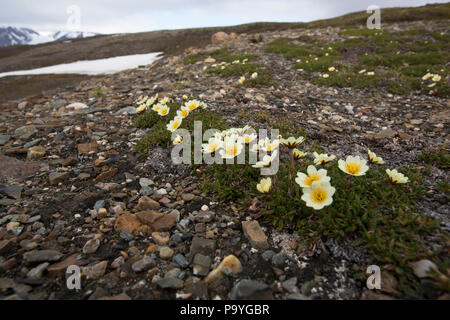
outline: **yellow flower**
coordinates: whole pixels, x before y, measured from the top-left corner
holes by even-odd
[[[332,179],[331,178],[327,176],[327,170],[323,169],[317,170],[313,165],[309,165],[307,169],[307,174],[302,173],[298,171],[295,181],[300,187],[305,188],[311,187],[313,182],[318,181],[324,181],[328,182]]]
[[[261,179],[260,183],[258,184],[257,185],[257,190],[262,193],[269,193],[271,189],[272,184],[270,176],[269,178]]]
[[[436,75],[433,76],[432,81],[435,82],[439,82],[441,80],[441,76],[436,74]]]
[[[363,69],[359,71],[359,75],[360,74],[366,73],[366,69]]]
[[[188,100],[188,96],[187,95],[183,95],[182,98],[185,102],[186,101]]]
[[[231,63],[234,64],[239,64],[240,62],[240,60],[235,60]]]
[[[311,186],[307,188],[303,188],[303,194],[301,199],[306,202],[306,206],[311,207],[316,210],[319,210],[326,206],[331,205],[333,201],[333,196],[336,190],[335,188],[331,186],[330,182],[324,181],[314,181]]]
[[[189,109],[185,106],[184,106],[180,108],[181,109],[177,111],[177,115],[184,119],[185,118],[189,115]]]
[[[204,66],[203,69],[203,71],[206,71],[207,70],[207,66]]]
[[[403,174],[399,172],[395,169],[391,170],[390,169],[386,169],[386,172],[391,182],[397,184],[403,184],[409,182],[409,178],[407,177]]]
[[[346,160],[339,160],[338,163],[339,169],[344,172],[351,175],[356,176],[360,176],[365,175],[369,168],[367,165],[367,161],[364,159],[362,159],[358,156],[347,156]]]
[[[283,137],[280,141],[280,143],[289,148],[292,149],[296,147],[302,143],[303,141],[304,143],[305,138],[301,136],[302,137],[297,138],[293,137],[289,137],[288,139],[283,139]]]
[[[370,150],[368,150],[369,161],[375,164],[383,164],[385,163],[383,159],[382,158],[377,156],[375,153]]]
[[[422,77],[422,80],[426,81],[427,80],[433,77],[433,74],[429,73],[428,73]]]
[[[266,155],[264,156],[262,161],[257,161],[255,165],[252,165],[252,167],[257,168],[261,168],[270,167],[271,164],[275,159],[277,155],[277,151],[276,151],[271,154],[273,155]]]
[[[177,116],[167,124],[167,129],[172,132],[176,131],[178,129],[182,122],[182,118],[178,116]]]
[[[336,70],[335,67],[331,67],[328,69],[330,72],[334,72]]]
[[[255,71],[251,76],[252,79],[256,79],[258,75],[257,71],[256,73]]]
[[[186,102],[185,106],[187,107],[189,111],[192,111],[198,108],[200,104],[201,103],[197,100],[191,100],[187,102]]]
[[[318,61],[320,59],[317,57],[313,60]]]
[[[326,53],[325,56],[329,56],[329,53]]]
[[[163,106],[162,104],[158,103],[159,104],[155,104],[152,109],[154,111],[159,112],[159,111]]]
[[[143,104],[141,105],[136,108],[136,112],[139,113],[140,113],[146,110],[146,106],[147,105]]]
[[[314,160],[314,164],[318,165],[320,164],[324,164],[332,161],[336,158],[335,155],[332,155],[328,156],[328,154],[319,154],[316,152],[313,153],[315,159]]]
[[[178,135],[177,135],[173,141],[173,145],[177,145],[182,143],[183,140],[182,136]]]
[[[370,76],[374,76],[375,74],[375,72],[367,72],[367,75]]]
[[[322,77],[326,79],[327,78],[329,78],[329,75],[327,74],[323,74]]]
[[[158,112],[159,115],[161,116],[165,116],[169,114],[170,108],[166,105],[162,105]]]
[[[220,150],[219,153],[224,159],[232,159],[239,155],[242,151],[243,147],[243,145],[239,139],[237,140],[235,136],[233,135],[225,137],[223,144],[223,149]]]
[[[243,84],[245,81],[246,80],[244,76],[243,76],[239,79],[239,83]]]
[[[165,105],[169,102],[169,98],[168,97],[164,97],[162,100],[161,98],[159,102],[164,105]]]
[[[247,61],[248,63],[248,58],[244,58],[246,59],[243,59],[242,63],[245,64]]]
[[[293,151],[293,155],[295,160],[298,160],[304,157],[309,153],[305,152],[307,153],[301,151],[297,149],[294,149]]]
[[[221,148],[223,143],[222,140],[215,137],[214,137],[210,139],[209,140],[207,144],[202,144],[203,152],[207,154],[212,153],[220,149]]]
[[[255,140],[257,137],[257,135],[253,133],[254,134],[244,134],[242,138],[242,141],[246,144],[248,144]]]

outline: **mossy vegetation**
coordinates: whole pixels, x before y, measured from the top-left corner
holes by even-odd
[[[241,55],[231,54],[227,48],[217,49],[217,50],[201,52],[194,54],[190,55],[184,60],[184,64],[193,64],[197,62],[202,61],[209,57],[213,58],[218,62],[224,62],[231,63],[234,61],[239,60],[241,61],[245,59],[249,61],[253,61],[258,59],[258,56],[251,54],[243,54]]]
[[[329,73],[329,78],[321,78],[321,74],[316,74],[313,83],[324,85],[340,87],[369,88],[384,88],[387,92],[395,94],[409,94],[413,92],[432,93],[438,96],[446,97],[450,93],[446,79],[448,72],[446,66],[450,57],[450,47],[447,34],[418,29],[396,32],[351,27],[341,31],[340,35],[348,38],[341,41],[326,43],[309,39],[302,45],[295,39],[278,38],[267,45],[266,51],[282,54],[287,57],[297,59],[292,68],[312,72]],[[422,77],[428,73],[441,75],[441,80],[430,87],[433,81],[423,81]],[[374,72],[374,76],[368,76],[366,72],[358,73],[363,69],[369,72]],[[340,72],[328,72],[329,67],[335,67]]]

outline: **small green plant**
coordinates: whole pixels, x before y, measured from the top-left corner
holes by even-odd
[[[240,55],[232,54],[225,48],[217,50],[197,53],[189,56],[184,60],[184,64],[188,65],[189,64],[193,64],[199,61],[202,61],[209,57],[215,58],[217,62],[224,62],[231,63],[236,60],[240,60],[241,61],[245,59],[249,61],[257,60],[258,56],[251,54],[246,54]]]
[[[419,156],[418,154],[418,158],[424,162],[430,165],[436,166],[443,169],[449,169],[450,167],[450,155],[448,151],[444,148],[436,150],[429,149],[431,150],[423,150]]]

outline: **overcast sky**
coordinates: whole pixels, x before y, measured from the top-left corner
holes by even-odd
[[[421,0],[273,0],[67,0],[0,0],[0,25],[7,26],[29,27],[39,31],[67,30],[69,25],[80,30],[104,33],[114,33],[133,32],[180,28],[233,25],[251,22],[264,21],[291,22],[305,22],[338,16],[347,13],[364,10],[370,5],[376,5],[380,7],[411,6],[419,6],[427,3],[448,2],[448,0],[425,1]],[[80,9],[81,25],[77,27],[76,14],[67,14],[68,7],[77,5]]]

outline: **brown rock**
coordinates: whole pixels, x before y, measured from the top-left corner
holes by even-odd
[[[149,210],[147,209],[154,210],[158,209],[160,208],[160,204],[156,201],[146,196],[144,196],[140,198],[136,207],[136,210],[140,211]]]
[[[163,214],[150,210],[148,211],[144,211],[136,213],[138,220],[143,224],[150,226],[153,231],[168,231],[174,226],[175,222],[175,217],[169,214]]]
[[[53,277],[63,277],[68,267],[72,265],[80,265],[80,261],[76,258],[79,256],[79,253],[75,253],[64,260],[60,262],[56,263],[52,265],[47,268],[47,272],[48,276]]]
[[[92,142],[90,143],[78,144],[77,146],[78,154],[85,155],[93,154],[93,153],[97,152],[97,148],[98,148],[97,142]]]
[[[269,247],[267,240],[267,237],[257,221],[245,221],[241,223],[243,228],[244,233],[249,240],[251,245],[256,248],[264,249]]]
[[[117,219],[115,224],[114,229],[117,232],[128,231],[133,234],[137,236],[140,232],[141,233],[145,235],[148,236],[150,235],[152,230],[149,226],[142,224],[136,215],[127,212],[123,214]]]
[[[222,44],[226,43],[229,39],[229,35],[226,33],[221,31],[221,32],[214,33],[211,38],[212,45],[213,44]]]
[[[12,248],[14,244],[13,241],[9,240],[3,240],[1,241],[0,242],[0,254],[3,254],[7,252]]]
[[[170,236],[168,232],[153,232],[151,235],[153,239],[157,244],[161,245],[165,245],[169,242]]]
[[[78,163],[78,159],[73,157],[70,157],[68,158],[62,162],[62,166],[72,166]]]
[[[95,178],[95,182],[99,182],[106,179],[110,178],[116,175],[118,171],[118,168],[114,168],[109,170],[101,173]]]
[[[390,128],[389,128],[385,130],[382,130],[376,134],[375,134],[374,138],[377,140],[388,139],[392,139],[396,134],[396,132]]]

